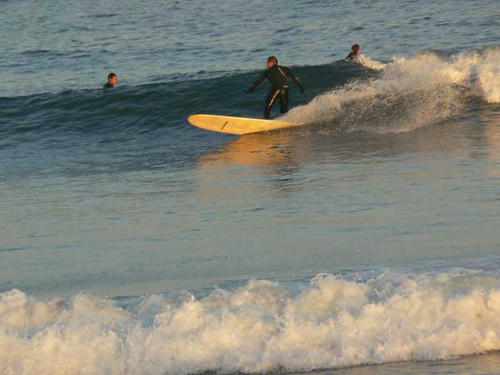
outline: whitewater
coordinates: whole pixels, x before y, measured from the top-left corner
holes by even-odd
[[[0,369],[2,373],[79,374],[118,374],[131,373],[154,374],[187,374],[214,371],[224,374],[239,372],[252,373],[287,371],[301,371],[397,361],[445,359],[500,350],[500,279],[496,273],[455,269],[446,273],[409,275],[387,272],[368,280],[350,281],[328,274],[318,274],[309,284],[288,286],[265,280],[253,280],[233,291],[217,289],[200,298],[186,292],[175,296],[155,295],[132,299],[126,302],[80,294],[65,301],[60,299],[40,300],[15,289],[0,295],[0,318],[2,322],[0,337]]]
[[[295,108],[282,118],[287,121],[311,124],[336,124],[337,130],[344,131],[365,131],[378,133],[405,132],[431,125],[443,120],[458,116],[468,102],[476,98],[487,103],[500,103],[500,49],[492,48],[481,51],[473,51],[441,56],[435,53],[425,53],[410,57],[396,57],[393,62],[384,64],[364,56],[360,56],[360,64],[370,69],[382,71],[381,76],[365,82],[354,81],[316,97],[309,103]]]

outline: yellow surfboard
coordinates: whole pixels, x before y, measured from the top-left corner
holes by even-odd
[[[282,121],[247,118],[215,115],[197,114],[188,117],[188,121],[192,125],[206,130],[228,134],[239,135],[262,132],[286,128],[301,126],[305,124],[286,122]]]

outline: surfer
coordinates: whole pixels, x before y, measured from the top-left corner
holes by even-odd
[[[353,52],[350,52],[346,58],[347,61],[351,61],[354,62],[359,63],[359,60],[360,48],[359,44],[355,44],[351,47],[352,51]]]
[[[116,74],[114,73],[110,73],[107,78],[107,82],[103,87],[104,89],[113,88],[118,84],[118,79]]]
[[[292,78],[299,87],[303,94],[305,89],[300,79],[287,67],[278,65],[278,59],[274,56],[270,56],[267,60],[267,69],[252,85],[249,89],[248,92],[254,91],[260,83],[267,79],[271,82],[271,88],[266,99],[264,113],[264,118],[269,119],[271,115],[271,109],[279,97],[280,103],[280,113],[282,114],[288,111],[288,77]]]

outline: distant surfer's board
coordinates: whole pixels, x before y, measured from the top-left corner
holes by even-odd
[[[304,124],[280,121],[249,118],[235,117],[214,115],[196,114],[188,117],[188,120],[191,125],[207,130],[217,132],[229,134],[239,135],[262,132],[300,126]]]

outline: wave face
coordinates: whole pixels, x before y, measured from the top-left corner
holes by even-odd
[[[15,148],[26,144],[39,146],[44,149],[79,149],[85,144],[100,143],[101,148],[110,143],[119,142],[130,149],[140,144],[149,147],[157,139],[162,138],[167,148],[190,142],[191,148],[204,147],[196,143],[201,136],[206,144],[206,134],[189,126],[186,119],[191,113],[212,113],[258,117],[262,114],[267,88],[264,83],[255,94],[247,94],[246,90],[262,71],[248,72],[234,72],[210,78],[202,74],[176,76],[166,82],[135,86],[122,86],[112,90],[75,90],[59,93],[50,93],[18,97],[0,97],[0,148]],[[362,80],[376,74],[357,65],[340,62],[329,65],[298,67],[294,69],[307,83],[308,93],[303,97],[296,91],[292,92],[291,105],[305,104],[320,93],[354,79]]]
[[[14,374],[186,374],[213,371],[221,374],[238,372],[301,371],[397,361],[444,359],[469,354],[500,350],[500,277],[487,272],[456,269],[445,273],[431,274],[406,274],[387,272],[362,282],[320,273],[308,283],[282,284],[270,281],[251,281],[235,290],[215,290],[203,296],[196,296],[188,293],[168,296],[156,295],[140,298],[114,300],[78,295],[68,300],[40,300],[26,295],[17,289],[0,294],[0,372]]]
[[[11,179],[15,176],[86,174],[91,173],[146,170],[152,168],[183,168],[195,164],[201,155],[211,152],[228,140],[228,136],[219,135],[202,131],[187,124],[187,117],[193,113],[213,113],[242,116],[261,117],[267,89],[265,83],[253,94],[246,94],[248,86],[261,74],[261,70],[252,72],[233,72],[213,77],[209,74],[178,75],[165,82],[134,86],[121,86],[114,90],[105,91],[100,88],[93,90],[77,90],[18,97],[0,97],[0,158],[9,162],[0,164],[0,178]],[[344,85],[351,80],[365,80],[377,74],[358,65],[339,62],[326,65],[293,68],[307,83],[308,90],[305,96],[300,95],[296,87],[291,94],[291,106],[305,103],[334,86]]]
[[[392,63],[382,64],[362,56],[360,62],[367,67],[382,72],[381,76],[364,82],[355,81],[314,98],[310,103],[295,108],[285,116],[286,120],[311,124],[327,124],[330,129],[337,131],[360,131],[374,133],[406,132],[451,118],[459,116],[467,106],[479,100],[488,103],[500,103],[500,49],[492,48],[480,52],[476,51],[453,54],[427,52],[413,57],[396,58]]]

